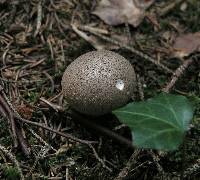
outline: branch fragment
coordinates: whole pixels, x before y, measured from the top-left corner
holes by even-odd
[[[166,87],[163,88],[162,91],[168,93],[173,87],[177,81],[184,73],[187,68],[193,61],[193,59],[191,59],[186,61],[182,64],[182,65],[178,67],[176,71],[174,72],[170,81],[170,82],[167,83]]]

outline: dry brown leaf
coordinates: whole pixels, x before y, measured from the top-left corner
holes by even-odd
[[[153,0],[101,0],[101,1],[94,12],[92,13],[94,14],[101,18],[104,22],[110,25],[117,25],[125,23],[128,23],[135,27],[136,27],[140,24],[143,19],[145,15],[145,10],[155,1]]]
[[[16,109],[21,116],[29,120],[32,118],[33,111],[34,111],[31,107],[24,104],[20,104],[22,105],[18,105],[17,104]]]
[[[196,51],[200,51],[200,32],[195,32],[197,33],[193,33],[183,34],[181,35],[176,38],[173,46],[173,56],[175,57],[182,58],[187,56]]]

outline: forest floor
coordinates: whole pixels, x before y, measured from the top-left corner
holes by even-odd
[[[139,180],[148,179],[200,179],[200,58],[198,53],[200,44],[199,32],[200,26],[200,0],[193,0],[142,1],[139,3],[153,3],[146,9],[139,9],[141,14],[137,16],[138,24],[130,23],[129,10],[124,3],[117,3],[107,9],[103,9],[101,13],[108,16],[104,20],[94,13],[99,6],[100,0],[0,0],[0,81],[2,89],[0,93],[0,109],[2,113],[0,120],[0,179],[57,179],[76,180],[93,179],[106,180],[135,179]],[[61,81],[64,70],[72,61],[82,54],[95,49],[109,49],[122,55],[132,63],[138,76],[138,91],[135,95],[135,101],[145,100],[157,94],[165,87],[170,93],[183,95],[196,101],[195,114],[183,144],[178,150],[170,152],[164,152],[146,149],[135,149],[115,140],[115,137],[106,136],[86,123],[81,123],[79,119],[88,117],[79,114],[78,118],[74,116],[72,111],[62,95]],[[102,126],[126,138],[131,140],[131,134],[129,128],[122,126],[114,115],[110,114],[96,118]],[[125,6],[124,13],[127,19],[115,15],[115,11],[119,6]],[[190,59],[190,64],[184,66],[179,72],[175,70]],[[6,96],[10,102],[7,107],[3,102],[2,97],[7,101]],[[174,76],[176,80],[174,84],[169,83]],[[166,67],[177,74],[169,73]],[[149,60],[146,55],[153,57]],[[180,44],[176,38],[180,37]],[[181,49],[177,53],[176,49]],[[23,119],[27,121],[22,123]],[[18,112],[20,116],[13,109]]]

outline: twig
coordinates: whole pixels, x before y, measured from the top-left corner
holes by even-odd
[[[65,55],[63,45],[63,40],[60,40],[60,44],[61,54],[61,61],[64,65],[66,61],[65,59]]]
[[[62,21],[59,20],[59,17],[58,17],[56,12],[54,12],[54,16],[56,21],[57,21],[57,25],[59,26],[57,26],[61,34],[63,34],[66,38],[66,36],[63,30],[60,25],[64,24],[60,22]]]
[[[18,138],[18,140],[20,143],[19,142],[20,145],[22,150],[27,157],[29,157],[31,153],[30,148],[28,145],[28,144],[25,138],[24,139],[25,134],[23,135],[22,131],[22,127],[18,127],[18,125],[16,125],[16,130]]]
[[[63,111],[63,107],[56,104],[52,103],[51,102],[47,100],[42,97],[41,96],[40,100],[48,105],[52,108],[57,112],[59,111]]]
[[[102,164],[102,166],[108,170],[110,171],[108,172],[112,172],[112,169],[106,166],[104,162],[98,155],[94,147],[90,144],[89,145],[89,146],[92,150],[94,154],[94,155],[98,161]]]
[[[183,2],[183,0],[176,0],[166,6],[158,12],[158,14],[160,17],[164,16],[174,9],[179,3]]]
[[[123,128],[127,128],[128,126],[125,124],[121,124],[113,128],[114,131],[116,131]]]
[[[177,68],[177,69],[173,74],[171,79],[169,83],[167,83],[167,85],[161,90],[164,92],[168,93],[172,88],[175,84],[178,79],[182,76],[184,72],[187,68],[193,61],[193,59],[191,59],[186,61],[182,64],[182,65]]]
[[[70,134],[63,133],[50,128],[51,127],[43,126],[42,124],[35,122],[30,121],[22,118],[20,118],[21,121],[25,123],[37,126],[47,130],[53,132],[62,136],[68,138],[77,142],[81,142],[80,143],[88,145],[92,150],[96,158],[103,166],[105,168],[111,172],[113,171],[108,167],[107,167],[103,161],[98,155],[96,151],[92,145],[92,143],[97,143],[93,141],[88,141],[79,139],[70,135]]]
[[[142,85],[140,76],[137,74],[137,82],[138,90],[140,98],[140,100],[144,100],[144,93]]]
[[[130,45],[132,45],[132,41],[131,34],[128,22],[126,22],[125,25],[125,31],[127,35],[128,39],[128,45],[132,46]]]
[[[103,49],[103,47],[99,42],[98,44],[96,39],[91,37],[91,34],[89,37],[86,32],[80,31],[76,26],[72,25],[72,28],[74,31],[75,32],[82,38],[91,44],[95,47],[95,49],[99,50]]]
[[[41,72],[50,80],[51,84],[51,93],[53,94],[55,87],[54,81],[52,77],[45,71]]]
[[[136,150],[131,156],[128,161],[126,165],[120,172],[116,178],[113,180],[121,180],[127,176],[131,168],[132,164],[135,164],[133,163],[137,160],[136,159],[138,156],[140,152],[140,150]]]
[[[143,58],[151,62],[157,66],[163,69],[168,73],[173,73],[173,71],[169,69],[169,68],[155,60],[151,57],[146,54],[143,54],[145,53],[139,51],[134,48],[129,46],[126,44],[122,42],[120,42],[114,39],[112,39],[108,37],[101,34],[95,33],[97,32],[92,31],[86,27],[84,26],[77,26],[82,30],[87,31],[93,34],[106,41],[114,44],[122,48],[124,48],[130,51],[138,56]],[[71,26],[75,26],[77,25],[73,25]]]
[[[15,121],[14,117],[16,116],[14,114],[16,111],[7,97],[3,90],[3,88],[0,84],[0,113],[1,111],[3,115],[6,115],[7,119],[10,121],[12,133],[11,135],[13,138],[14,145],[15,149],[19,143],[25,155],[26,154],[28,157],[30,154],[30,152],[26,142],[23,136],[22,129],[21,130],[21,125]]]
[[[65,180],[69,180],[69,170],[66,166],[65,175]]]
[[[109,35],[109,31],[104,29],[101,29],[97,27],[93,27],[85,25],[84,28],[88,29],[90,31],[95,32],[101,34]]]
[[[74,120],[76,120],[80,123],[83,124],[88,127],[94,129],[100,133],[102,133],[105,137],[105,135],[111,138],[116,141],[124,144],[132,148],[133,148],[133,145],[131,141],[110,130],[109,129],[98,124],[88,120],[86,118],[80,117],[80,115],[76,113],[73,113]]]
[[[36,30],[34,34],[34,37],[36,37],[39,32],[41,26],[42,18],[42,0],[41,0],[38,2],[37,11],[37,21]]]
[[[159,156],[157,156],[152,150],[148,152],[151,154],[149,155],[151,155],[153,160],[156,165],[159,172],[160,173],[164,174],[164,172],[163,168],[160,164],[159,162],[160,160]]]
[[[79,143],[88,145],[90,144],[97,143],[94,141],[89,141],[80,139],[73,136],[71,134],[63,133],[59,131],[53,129],[40,123],[27,120],[23,118],[19,118],[19,120],[23,122],[24,123],[25,123],[35,126],[40,127],[49,131],[57,134],[64,137],[74,141],[79,142]]]
[[[37,134],[34,132],[32,128],[28,125],[25,125],[29,128],[27,128],[36,138],[46,146],[48,147],[48,146],[54,151],[56,151],[56,149],[55,149],[49,144],[44,140]]]
[[[48,45],[51,53],[51,58],[54,59],[54,52],[52,44],[51,40],[52,42],[51,38],[52,40],[52,35],[50,35],[47,40]]]
[[[2,111],[3,109],[3,114],[5,114],[8,119],[9,119],[11,127],[13,140],[15,149],[18,145],[16,130],[16,125],[14,119],[13,114],[10,109],[4,97],[5,97],[3,90],[1,90],[0,93],[0,104]]]
[[[76,119],[79,123],[84,124],[84,125],[89,127],[90,128],[94,129],[94,130],[99,132],[103,134],[105,135],[103,136],[107,135],[107,136],[112,138],[113,140],[117,140],[117,141],[122,143],[128,145],[128,146],[133,148],[133,145],[131,141],[108,129],[102,126],[100,126],[100,125],[88,120],[85,118],[84,118],[77,113],[74,112],[73,115],[75,121]],[[94,154],[96,158],[102,165],[104,167],[110,171],[111,172],[113,171],[108,167],[106,166],[104,162],[98,155],[96,151],[92,145],[90,143],[89,146],[93,151]]]
[[[4,97],[8,105],[7,106],[9,107],[9,111],[11,108],[14,114],[14,118],[15,117],[19,120],[24,123],[30,124],[35,126],[40,127],[49,131],[55,133],[59,135],[67,138],[80,143],[88,145],[93,143],[97,143],[93,141],[91,141],[83,140],[75,137],[70,134],[60,132],[51,128],[40,123],[30,121],[21,117],[20,115],[15,109],[7,97],[3,92],[1,85],[0,88],[1,91],[4,95]]]
[[[10,159],[15,165],[19,173],[20,177],[21,180],[22,180],[26,179],[24,177],[21,169],[19,163],[14,155],[5,148],[4,146],[0,145],[0,150],[4,152]]]

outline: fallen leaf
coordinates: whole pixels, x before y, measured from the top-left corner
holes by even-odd
[[[145,10],[155,1],[153,0],[101,0],[101,1],[93,13],[94,14],[101,18],[104,22],[110,25],[117,25],[125,23],[128,23],[135,27],[137,27],[142,21],[145,15]]]
[[[32,117],[33,111],[34,111],[31,107],[24,104],[20,104],[22,105],[18,105],[17,104],[16,109],[20,115],[24,118],[28,119],[29,121]]]
[[[200,51],[200,32],[195,32],[197,33],[193,33],[183,34],[181,35],[176,38],[175,39],[173,47],[173,56],[175,57],[182,58],[187,56],[196,51]]]

